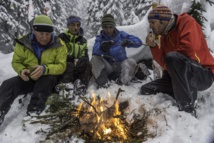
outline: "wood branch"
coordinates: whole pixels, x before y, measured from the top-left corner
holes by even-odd
[[[123,90],[120,88],[119,88],[114,102],[113,105],[113,107],[116,103],[118,99],[120,93],[125,91]]]
[[[95,107],[81,96],[82,95],[78,95],[83,101],[93,108],[93,109],[97,115],[100,115],[100,113],[98,113]]]

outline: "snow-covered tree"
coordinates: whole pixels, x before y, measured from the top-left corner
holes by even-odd
[[[202,5],[199,1],[195,0],[193,0],[191,8],[189,12],[187,13],[190,15],[195,18],[196,21],[202,26],[203,26],[204,20],[208,20],[203,16],[203,14],[201,13],[206,12]]]
[[[0,11],[0,26],[1,24],[0,31],[1,35],[0,36],[0,51],[7,52],[11,52],[13,47],[14,39],[25,34],[30,32],[33,29],[31,29],[33,22],[34,17],[37,15],[44,14],[50,16],[50,17],[53,21],[55,28],[55,33],[58,34],[63,31],[67,27],[66,22],[66,18],[70,15],[76,15],[81,17],[85,17],[87,11],[86,10],[87,0],[83,2],[80,0],[72,0],[74,1],[66,0],[15,0],[5,1],[1,0]],[[79,11],[84,11],[82,12]],[[80,15],[77,14],[82,14]]]
[[[134,24],[140,21],[145,14],[148,9],[151,5],[152,0],[146,0],[148,1],[142,0],[132,0],[128,1],[124,0],[102,0],[104,1],[96,0],[90,0],[89,3],[88,8],[87,12],[88,11],[87,25],[89,29],[88,28],[87,34],[92,37],[98,34],[98,33],[101,28],[101,18],[106,14],[112,14],[115,18],[117,26],[118,25],[129,25]]]

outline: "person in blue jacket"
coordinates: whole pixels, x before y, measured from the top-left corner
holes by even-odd
[[[129,34],[123,31],[119,31],[115,26],[116,26],[114,17],[110,14],[107,14],[103,16],[101,26],[102,24],[102,29],[101,34],[96,37],[95,43],[93,47],[91,63],[92,65],[92,73],[96,83],[99,87],[108,87],[108,81],[111,80],[116,80],[116,83],[121,84],[128,85],[131,80],[133,77],[136,70],[137,64],[135,60],[127,58],[127,54],[125,48],[126,47],[131,48],[129,47],[137,48],[141,46],[142,42],[139,38]]]

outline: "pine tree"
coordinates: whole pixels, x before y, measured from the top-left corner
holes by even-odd
[[[206,0],[206,2],[207,2],[212,6],[213,3],[214,5],[214,2],[210,0]]]
[[[203,27],[204,27],[203,23],[204,25],[204,20],[207,21],[207,20],[203,15],[202,13],[207,11],[203,8],[203,7],[201,3],[195,0],[193,0],[193,3],[192,3],[190,11],[187,13],[190,15],[194,18],[195,18],[196,21]]]
[[[69,0],[14,0],[12,1],[1,1],[0,10],[0,26],[1,24],[0,31],[1,35],[0,36],[0,51],[9,52],[13,51],[12,46],[13,48],[14,39],[26,34],[32,31],[33,18],[37,15],[44,14],[50,16],[50,17],[53,21],[55,28],[55,33],[58,34],[63,31],[64,31],[67,26],[66,22],[66,18],[70,15],[75,15],[85,17],[87,16],[84,16],[87,11],[83,9],[86,8],[87,1],[82,2],[81,0],[73,0],[72,2]],[[83,12],[79,12],[81,11],[85,11],[85,13]],[[32,9],[28,9],[32,7]],[[31,4],[32,1],[32,6]],[[80,14],[82,15],[77,15]]]
[[[87,8],[88,14],[87,24],[88,28],[89,28],[87,32],[89,37],[92,37],[97,35],[101,28],[101,18],[106,14],[111,14],[115,17],[117,26],[118,25],[129,25],[134,24],[140,21],[146,13],[148,9],[149,9],[151,5],[151,1],[139,0],[129,0],[131,1],[123,0],[102,0],[104,1],[96,0],[90,0],[89,5]]]

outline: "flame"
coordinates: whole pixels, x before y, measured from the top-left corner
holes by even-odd
[[[82,104],[81,102],[77,109],[77,113],[76,116],[78,116],[79,115],[83,105],[83,101]]]
[[[119,139],[125,140],[127,139],[126,134],[126,130],[125,130],[123,125],[120,120],[119,115],[120,117],[121,113],[119,110],[119,104],[117,101],[115,104],[113,115],[110,119],[104,119],[107,117],[103,114],[107,109],[105,105],[106,105],[103,99],[97,100],[95,92],[94,94],[93,92],[92,97],[91,106],[88,108],[84,108],[88,110],[87,111],[92,113],[96,115],[96,131],[94,135],[98,138],[101,139],[106,138],[104,139],[111,140],[112,138],[113,137],[118,136]],[[111,96],[109,92],[107,100],[108,102],[109,103],[111,99],[110,98]],[[78,112],[81,108],[82,110],[83,103],[78,106]],[[86,116],[84,116],[84,118],[88,117]],[[86,120],[88,120],[87,119],[83,119]],[[95,109],[92,108],[94,107]],[[93,132],[95,131],[90,131]],[[96,112],[95,110],[96,108]],[[118,117],[115,117],[116,116]]]

